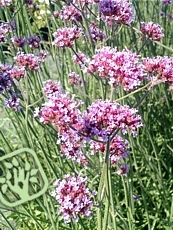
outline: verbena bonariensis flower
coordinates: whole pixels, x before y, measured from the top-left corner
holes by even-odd
[[[5,43],[7,40],[6,35],[10,33],[12,31],[11,28],[10,23],[0,23],[0,43]]]
[[[82,6],[83,7],[90,4],[94,4],[96,2],[93,0],[75,0],[71,1],[74,2],[72,3],[81,7]]]
[[[21,37],[16,37],[16,36],[12,38],[11,39],[12,43],[17,47],[25,47],[23,46],[27,43],[26,42],[25,38]]]
[[[70,47],[74,45],[74,40],[80,38],[82,34],[82,30],[76,26],[75,26],[71,28],[69,27],[67,27],[59,29],[55,32],[53,33],[53,37],[55,38],[53,42],[53,45],[55,45],[59,47]]]
[[[128,157],[128,153],[127,150],[129,149],[129,145],[128,141],[124,139],[118,135],[116,135],[112,140],[110,144],[109,151],[109,157],[112,165],[115,165],[120,164],[121,160]],[[90,146],[90,147],[92,150],[92,154],[95,154],[99,152],[106,153],[106,144],[104,143],[100,143],[95,141],[91,141]]]
[[[64,131],[61,129],[59,134],[58,132],[58,139],[57,144],[60,144],[61,152],[61,156],[65,156],[66,158],[83,165],[85,167],[86,167],[88,162],[83,152],[83,150],[86,146],[86,142],[83,136],[78,134],[78,132],[74,130],[69,127],[67,130],[67,127]]]
[[[133,20],[134,19],[134,15],[132,10],[131,5],[128,1],[129,0],[101,0],[99,3],[99,13],[100,13],[102,18],[106,21],[107,24],[111,26],[112,25],[115,23],[118,24],[125,24],[129,25]]]
[[[41,61],[42,61],[40,57],[33,54],[26,54],[23,52],[18,52],[16,56],[15,55],[14,59],[19,66],[24,66],[24,67],[29,69],[32,70],[38,71],[39,70]]]
[[[9,6],[10,6],[10,5],[12,1],[13,0],[0,0],[0,7]]]
[[[140,29],[143,34],[154,41],[160,41],[164,36],[164,34],[162,32],[163,28],[160,28],[162,27],[158,24],[153,22],[144,23],[146,22],[141,22],[141,29]]]
[[[122,164],[117,172],[118,175],[125,175],[126,176],[129,171],[130,168],[128,164]]]
[[[162,4],[163,4],[167,5],[172,4],[172,0],[162,0]]]
[[[89,30],[91,37],[94,42],[101,41],[103,41],[106,37],[103,31],[98,28],[97,25],[98,24],[92,23],[91,23],[89,27]]]
[[[79,172],[79,175],[77,176],[73,174],[73,176],[67,175],[65,175],[63,180],[58,179],[58,180],[54,182],[55,189],[51,194],[56,200],[59,204],[60,206],[58,214],[63,215],[63,220],[67,223],[71,221],[72,220],[76,222],[77,222],[79,218],[79,214],[81,216],[85,216],[89,218],[91,218],[91,208],[94,204],[92,200],[93,198],[96,194],[95,190],[91,193],[87,187],[87,178],[83,178]]]
[[[20,104],[20,100],[17,94],[15,93],[13,93],[4,103],[5,106],[9,108],[16,110],[14,111],[19,111],[21,109]]]
[[[7,65],[2,65],[1,63],[0,68],[0,93],[4,93],[4,91],[7,91],[11,89],[12,87],[12,82],[13,82],[10,75],[10,69],[11,67]]]
[[[10,77],[13,79],[20,80],[22,78],[26,77],[26,72],[25,67],[21,66],[22,67],[16,66],[15,66],[11,68],[9,72],[10,73]]]
[[[82,16],[79,10],[77,10],[77,8],[72,5],[68,5],[70,6],[63,6],[63,7],[59,15],[60,18],[66,21],[70,20],[71,21],[76,21],[81,22],[82,20]]]
[[[141,119],[141,117],[137,114],[137,110],[126,105],[123,106],[117,103],[108,101],[108,100],[104,101],[98,100],[94,102],[86,109],[88,110],[83,112],[82,117],[83,121],[81,121],[81,126],[79,131],[89,137],[94,137],[94,138],[98,137],[99,139],[103,141],[107,141],[108,137],[115,131],[119,129],[121,130],[123,134],[127,134],[127,129],[129,129],[131,133],[135,136],[137,135],[137,128],[141,126],[142,126]]]
[[[98,72],[99,76],[102,78],[106,78],[108,79],[110,84],[121,84],[126,91],[133,89],[134,89],[138,86],[139,86],[144,77],[143,74],[143,66],[140,61],[139,58],[136,53],[134,53],[128,50],[125,50],[118,52],[116,47],[114,48],[108,47],[104,47],[100,49],[99,49],[93,57],[93,59],[89,62],[87,70],[88,73],[93,73]]]
[[[79,75],[74,72],[70,72],[72,73],[69,73],[69,78],[68,82],[73,85],[78,85],[82,86],[82,81],[79,76]]]
[[[90,58],[85,55],[85,54],[80,51],[78,52],[74,55],[73,54],[72,60],[73,62],[79,64],[85,74],[87,71],[87,67],[90,61]]]
[[[165,57],[158,56],[157,57],[151,58],[144,58],[143,60],[144,66],[144,70],[148,75],[148,77],[156,83],[165,82],[172,84],[173,84],[173,59],[172,57],[168,57],[164,56]]]
[[[40,41],[41,41],[39,37],[37,36],[32,36],[28,37],[26,41],[27,41],[27,43],[30,47],[34,49],[35,48],[39,48],[40,46]]]
[[[51,123],[53,125],[58,127],[60,133],[60,130],[75,124],[78,122],[78,117],[80,113],[79,109],[78,108],[81,104],[83,102],[79,101],[75,101],[75,95],[72,95],[72,97],[70,97],[69,93],[64,91],[56,84],[50,81],[44,83],[44,90],[48,90],[49,91],[45,92],[48,100],[39,111],[39,109],[36,110],[35,115],[39,117],[41,122],[45,124]],[[53,90],[52,94],[50,92]]]

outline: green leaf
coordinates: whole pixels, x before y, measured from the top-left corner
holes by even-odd
[[[36,177],[31,177],[29,180],[29,181],[34,183],[38,183],[38,181]]]
[[[8,162],[4,162],[4,166],[9,169],[10,169],[14,166],[12,164]]]
[[[4,178],[0,178],[0,183],[5,183],[6,179]]]
[[[13,158],[12,160],[12,164],[17,167],[19,166],[19,164],[17,160],[15,159],[17,158]]]
[[[2,185],[1,190],[2,188],[2,193],[6,193],[7,187],[8,187],[7,184],[3,184],[5,185]]]
[[[10,180],[12,176],[10,172],[11,171],[8,171],[6,176],[7,180]]]
[[[38,171],[38,169],[32,169],[30,174],[31,176],[35,175]]]
[[[27,160],[25,163],[25,171],[29,171],[31,167],[29,163],[28,162]]]

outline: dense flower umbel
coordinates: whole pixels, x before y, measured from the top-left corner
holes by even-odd
[[[121,163],[121,160],[128,157],[127,149],[129,149],[129,145],[128,141],[117,135],[113,138],[113,139],[110,144],[110,150],[109,155],[111,162],[111,164],[116,165]],[[96,141],[92,141],[90,147],[92,149],[93,149],[92,153],[95,154],[99,152],[106,153],[106,144],[97,142]]]
[[[61,128],[63,130],[64,128],[77,123],[78,121],[79,112],[78,108],[82,102],[80,101],[76,102],[74,99],[75,97],[74,95],[70,98],[69,94],[61,89],[58,84],[54,84],[53,82],[49,81],[44,83],[44,90],[47,90],[46,94],[48,100],[39,111],[39,109],[36,110],[35,115],[36,116],[37,114],[40,119],[40,121],[46,124],[50,123],[58,127],[60,132]],[[52,93],[50,92],[53,91]]]
[[[39,67],[40,69],[40,64],[42,60],[41,59],[40,57],[33,54],[26,54],[23,52],[19,52],[18,51],[17,56],[14,57],[14,59],[19,66],[24,66],[24,67],[29,69],[32,70],[38,71]]]
[[[21,80],[19,79],[26,77],[26,72],[25,67],[21,66],[22,67],[16,66],[14,66],[14,68],[13,66],[9,72],[10,72],[10,77],[13,79]]]
[[[141,117],[137,114],[137,110],[126,105],[123,106],[117,103],[111,102],[107,100],[105,101],[98,100],[94,102],[93,102],[83,114],[82,116],[83,120],[80,131],[89,137],[98,137],[102,140],[104,141],[108,139],[108,135],[109,137],[115,130],[120,129],[124,135],[125,134],[127,133],[127,128],[130,128],[129,129],[133,135],[134,136],[138,135],[136,129],[141,126],[142,126],[141,121]]]
[[[67,27],[60,29],[58,29],[55,33],[54,31],[53,36],[55,39],[53,43],[53,45],[55,45],[59,47],[69,47],[73,46],[74,42],[74,40],[80,38],[82,34],[82,30],[81,29],[76,27],[75,25],[74,27],[70,28],[71,27]]]
[[[64,6],[61,11],[59,15],[60,18],[66,21],[70,20],[71,21],[77,21],[81,22],[82,20],[82,16],[79,10],[77,10],[77,8],[71,5],[69,6]]]
[[[24,47],[24,46],[26,43],[26,39],[22,37],[18,37],[14,36],[16,37],[11,38],[12,43],[17,47]]]
[[[94,42],[101,41],[103,41],[106,37],[103,31],[98,28],[97,25],[98,24],[93,23],[89,26],[89,30],[91,37]]]
[[[157,83],[162,82],[167,82],[171,84],[173,84],[173,59],[172,57],[168,57],[164,56],[165,57],[158,56],[154,58],[145,58],[143,59],[144,65],[144,69],[150,78]]]
[[[41,41],[39,37],[37,36],[31,36],[27,38],[27,43],[30,47],[34,49],[35,48],[39,48],[40,46],[40,41]]]
[[[131,8],[131,4],[127,1],[129,0],[101,0],[99,3],[99,12],[101,15],[101,17],[105,20],[108,25],[111,25],[115,23],[118,24],[128,24],[128,25],[133,21],[134,17],[133,12]]]
[[[58,202],[60,206],[59,210],[59,214],[62,214],[65,222],[67,223],[71,221],[71,219],[77,222],[79,218],[78,215],[82,216],[91,217],[91,210],[90,210],[93,205],[93,201],[92,200],[96,193],[94,190],[91,194],[87,186],[87,178],[83,178],[80,174],[77,177],[73,174],[72,178],[70,175],[65,175],[64,179],[62,180],[58,179],[58,180],[54,182],[55,190],[50,194],[55,197],[56,201]]]
[[[93,56],[93,58],[89,63],[87,71],[90,73],[98,72],[98,73],[101,78],[106,78],[108,79],[110,84],[121,84],[126,91],[133,89],[134,89],[139,85],[143,79],[143,66],[140,62],[138,57],[136,53],[132,53],[132,52],[128,50],[124,50],[120,52],[118,52],[116,46],[115,48],[107,47],[103,47],[102,49],[96,51],[98,52]]]
[[[162,32],[163,28],[160,28],[162,27],[158,24],[153,22],[144,23],[146,22],[141,22],[141,32],[149,38],[150,38],[154,41],[160,41],[164,36],[164,34]]]

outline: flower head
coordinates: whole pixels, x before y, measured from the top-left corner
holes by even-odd
[[[54,31],[53,36],[55,39],[53,43],[53,45],[55,45],[59,47],[69,47],[73,46],[74,42],[74,40],[80,38],[82,34],[82,33],[81,29],[76,27],[77,26],[75,26],[71,28],[65,27],[66,28],[58,29],[55,33]]]
[[[90,210],[93,205],[93,203],[92,198],[97,194],[94,190],[91,194],[87,186],[87,178],[83,178],[80,174],[77,176],[73,174],[72,178],[70,175],[65,175],[64,179],[62,180],[58,179],[54,184],[55,188],[55,190],[50,194],[55,197],[56,201],[58,202],[60,206],[59,210],[59,214],[62,214],[65,222],[68,223],[72,219],[77,222],[78,220],[78,215],[84,216],[91,217],[91,210]]]
[[[150,38],[154,41],[160,41],[164,36],[164,34],[162,32],[163,28],[160,28],[162,27],[158,24],[153,22],[144,23],[146,22],[141,22],[141,31],[142,33]]]

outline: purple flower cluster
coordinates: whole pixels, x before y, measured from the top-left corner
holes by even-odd
[[[107,24],[111,26],[112,25],[115,23],[118,24],[126,24],[128,25],[133,21],[134,17],[133,12],[131,8],[131,4],[127,1],[129,0],[101,0],[99,3],[99,13],[100,13],[102,18],[106,21]]]
[[[13,109],[17,111],[19,111],[21,108],[19,102],[20,104],[20,100],[17,94],[13,93],[4,103],[5,106],[9,108]]]
[[[40,38],[37,36],[31,36],[26,39],[27,38],[20,37],[16,37],[16,36],[12,38],[11,39],[12,43],[17,47],[25,47],[23,46],[28,45],[32,48],[39,48],[40,44]]]
[[[149,38],[150,38],[154,41],[160,41],[164,36],[164,34],[162,32],[163,28],[160,28],[162,27],[158,24],[153,22],[144,23],[146,22],[141,22],[141,32],[146,36]]]
[[[94,42],[101,41],[103,41],[106,37],[103,31],[98,28],[97,25],[98,24],[92,23],[91,24],[89,28],[89,31],[92,39]]]
[[[138,86],[139,86],[144,77],[143,74],[143,65],[141,64],[139,59],[136,53],[134,53],[128,50],[124,50],[120,52],[117,51],[117,48],[106,47],[102,47],[104,48],[99,49],[92,59],[89,63],[87,70],[88,73],[93,73],[98,72],[99,76],[102,78],[106,78],[108,79],[110,84],[121,84],[126,91],[134,89]]]
[[[77,222],[79,218],[78,219],[78,215],[85,216],[90,218],[91,216],[91,208],[94,204],[92,200],[96,193],[94,190],[91,194],[87,186],[87,178],[83,178],[79,173],[78,177],[73,174],[72,178],[70,175],[65,175],[64,179],[62,180],[58,179],[58,180],[54,182],[55,189],[51,194],[56,200],[59,204],[60,206],[59,210],[59,214],[62,214],[65,222],[67,223],[71,221],[71,219]]]
[[[172,4],[172,0],[162,0],[162,4],[167,5]]]
[[[80,130],[80,132],[85,134],[88,137],[98,137],[103,141],[107,141],[108,137],[116,130],[120,129],[124,135],[125,134],[127,133],[127,129],[129,129],[133,135],[133,136],[137,136],[137,131],[136,131],[138,127],[142,126],[141,120],[141,116],[137,115],[137,110],[126,105],[123,106],[117,103],[108,101],[108,100],[104,101],[98,100],[94,102],[87,108],[87,111],[84,111],[82,115],[82,122]]]
[[[74,27],[70,28],[71,27],[67,27],[59,29],[55,32],[54,31],[53,36],[55,39],[53,43],[53,45],[55,45],[59,47],[70,47],[74,45],[74,40],[80,38],[82,34],[82,30],[81,29],[76,27],[75,25]]]
[[[12,80],[10,74],[10,66],[6,65],[2,65],[1,63],[0,68],[0,93],[4,93],[5,91],[9,91],[12,87]]]
[[[143,59],[144,65],[144,72],[145,70],[149,77],[149,78],[153,80],[157,83],[162,82],[166,82],[172,84],[173,84],[173,59],[172,57],[168,57],[164,56],[165,57],[158,56],[157,57],[151,58],[145,58]]]
[[[77,10],[77,8],[72,5],[68,5],[70,6],[63,6],[63,7],[59,15],[59,16],[62,20],[69,21],[76,21],[81,22],[82,20],[82,16],[79,10]]]

